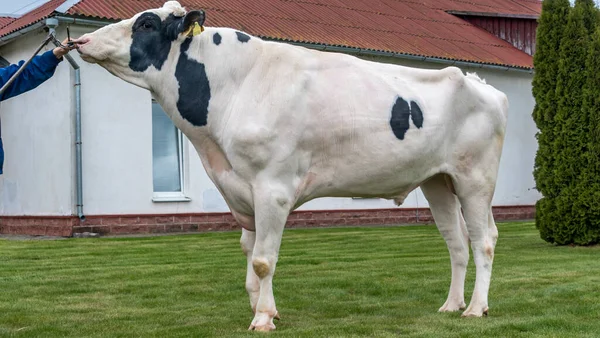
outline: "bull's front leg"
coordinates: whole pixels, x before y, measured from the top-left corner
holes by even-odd
[[[245,283],[245,287],[249,296],[251,308],[254,314],[256,314],[256,310],[259,297],[260,293],[260,282],[259,278],[255,272],[253,266],[252,262],[253,250],[255,243],[256,235],[254,231],[250,231],[242,228],[242,234],[240,242],[243,252],[247,259],[247,271]],[[275,319],[280,319],[278,313],[275,317]]]
[[[256,189],[254,195],[256,237],[251,262],[254,273],[258,276],[260,289],[254,318],[248,330],[269,331],[276,329],[272,319],[278,318],[272,286],[272,281],[275,270],[283,232],[287,218],[291,209],[291,196],[282,189],[274,189],[272,183],[262,188]]]
[[[260,286],[258,277],[254,271],[252,261],[252,257],[255,241],[256,236],[255,232],[244,229],[242,229],[242,235],[240,241],[241,246],[243,252],[247,259],[247,272],[246,276],[245,287],[249,295],[250,303],[253,313],[256,313],[256,307],[258,302],[260,291]]]

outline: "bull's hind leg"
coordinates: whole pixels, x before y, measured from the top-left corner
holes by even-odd
[[[456,185],[459,198],[462,206],[472,250],[476,269],[476,277],[475,286],[470,304],[464,312],[462,316],[475,317],[480,317],[487,314],[488,310],[488,295],[491,278],[495,246],[497,240],[498,234],[491,212],[491,203],[495,184],[493,179],[482,179],[478,180],[476,176],[466,179],[459,179]]]
[[[469,257],[468,239],[464,220],[460,211],[460,207],[457,198],[451,189],[451,181],[445,181],[445,175],[440,174],[433,177],[421,185],[422,190],[429,203],[431,211],[438,229],[445,240],[450,254],[452,273],[451,283],[447,300],[439,310],[441,312],[451,312],[466,308],[464,300],[464,287],[466,271]]]

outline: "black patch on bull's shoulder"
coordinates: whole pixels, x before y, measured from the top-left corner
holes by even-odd
[[[221,35],[217,32],[218,33],[214,33],[213,38],[213,40],[214,44],[218,46],[221,43],[222,39]]]
[[[419,106],[416,102],[412,101],[410,106],[411,110],[411,117],[413,122],[417,128],[422,128],[423,124],[423,115],[421,110]]]
[[[142,72],[152,65],[157,69],[160,70],[167,59],[172,43],[178,37],[178,30],[183,18],[175,17],[172,13],[163,22],[158,15],[149,12],[141,14],[132,26],[132,43],[130,49],[130,60],[129,67],[136,72]]]
[[[236,32],[237,37],[240,42],[245,43],[249,41],[250,40],[250,36],[244,33],[237,31]]]
[[[193,39],[189,38],[182,43],[180,51],[181,51],[176,67],[175,76],[179,84],[179,97],[177,103],[177,107],[183,118],[195,126],[204,126],[207,124],[208,110],[208,105],[211,97],[210,86],[205,69],[205,65],[189,58],[186,53],[192,40]]]
[[[394,134],[398,139],[403,140],[410,126],[409,123],[409,116],[412,118],[413,122],[417,128],[422,128],[423,124],[423,115],[419,106],[416,102],[412,101],[409,103],[401,97],[398,96],[391,112],[390,126]]]

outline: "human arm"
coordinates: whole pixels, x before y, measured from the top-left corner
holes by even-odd
[[[64,55],[68,53],[74,47],[56,47],[54,50],[46,52],[40,55],[35,56],[23,71],[5,91],[0,96],[0,101],[2,101],[21,94],[33,89],[37,87],[51,77],[52,77],[58,64],[62,61]],[[21,61],[17,64],[14,64],[4,68],[0,68],[0,85],[4,84],[18,71],[25,61]]]

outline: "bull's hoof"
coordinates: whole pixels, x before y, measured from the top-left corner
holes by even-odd
[[[470,305],[464,313],[463,311],[462,317],[477,317],[488,316],[488,307],[485,307],[478,310],[476,310],[471,306]]]
[[[273,316],[267,313],[257,313],[254,318],[248,330],[252,331],[256,331],[267,332],[272,331],[276,329],[276,327],[273,322],[274,319],[280,320],[279,312],[275,312]]]
[[[463,301],[459,302],[453,302],[448,300],[438,311],[441,312],[456,312],[460,310],[464,310],[466,309],[466,305]]]
[[[250,331],[267,332],[269,332],[275,330],[276,328],[274,324],[268,324],[260,326],[251,325],[249,328]]]

